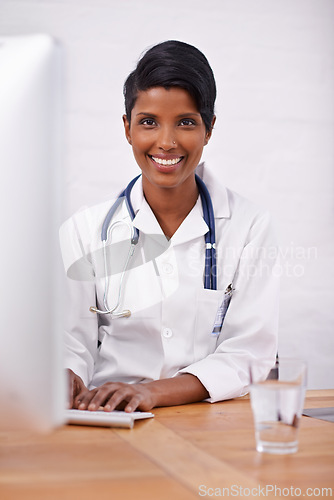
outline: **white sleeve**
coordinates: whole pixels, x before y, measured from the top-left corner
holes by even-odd
[[[64,338],[65,350],[65,368],[69,368],[82,378],[83,382],[88,386],[93,376],[95,360],[97,352],[98,334],[98,322],[97,315],[89,311],[89,307],[96,305],[96,293],[95,282],[93,278],[94,274],[91,263],[87,259],[75,218],[71,218],[63,224],[60,230],[60,242],[66,274],[66,291],[64,320],[65,324],[65,334]]]
[[[247,392],[249,383],[249,373],[248,368],[250,360],[257,359],[271,358],[274,364],[277,346],[279,295],[279,279],[280,271],[278,259],[279,255],[275,238],[273,234],[269,214],[262,214],[256,220],[251,228],[240,258],[238,269],[233,284],[234,292],[226,314],[223,326],[215,352],[179,371],[193,374],[200,380],[210,394],[208,401],[212,402],[241,396]],[[265,365],[262,370],[268,370]]]

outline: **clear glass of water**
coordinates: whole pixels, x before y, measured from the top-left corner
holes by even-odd
[[[250,366],[250,394],[255,428],[256,446],[257,451],[262,452],[281,454],[293,453],[298,450],[298,429],[303,408],[306,388],[306,363],[300,359],[286,358],[280,358],[270,369],[271,363],[266,360],[252,362]]]

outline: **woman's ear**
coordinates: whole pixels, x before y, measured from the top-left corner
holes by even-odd
[[[204,145],[207,145],[211,137],[214,125],[216,120],[216,116],[214,115],[211,123],[211,127],[209,131],[206,132],[205,141]]]
[[[123,118],[122,116],[125,131],[125,135],[127,140],[130,145],[132,144],[131,139],[130,128],[130,124],[128,120],[126,115],[124,113]]]

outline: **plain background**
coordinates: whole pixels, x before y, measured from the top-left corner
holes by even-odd
[[[48,33],[60,41],[64,51],[65,109],[64,125],[66,184],[64,188],[64,219],[79,208],[114,196],[139,171],[124,136],[121,117],[124,112],[122,90],[124,81],[145,48],[168,39],[177,39],[193,44],[205,53],[215,73],[218,91],[216,108],[217,120],[213,136],[202,157],[210,168],[219,175],[222,183],[271,211],[280,243],[282,262],[282,280],[279,355],[306,358],[309,366],[309,388],[330,388],[334,386],[334,289],[334,206],[334,0],[183,0],[123,0],[0,0],[0,35],[20,35],[32,33]],[[6,167],[1,164],[2,176]]]

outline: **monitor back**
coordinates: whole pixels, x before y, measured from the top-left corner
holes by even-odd
[[[62,423],[65,398],[64,375],[62,367],[61,312],[61,280],[62,270],[59,252],[58,235],[62,186],[61,163],[62,138],[61,134],[62,104],[61,48],[50,36],[40,34],[18,37],[0,37],[0,226],[1,230],[0,259],[1,276],[0,283],[0,430],[14,429],[47,431]]]

